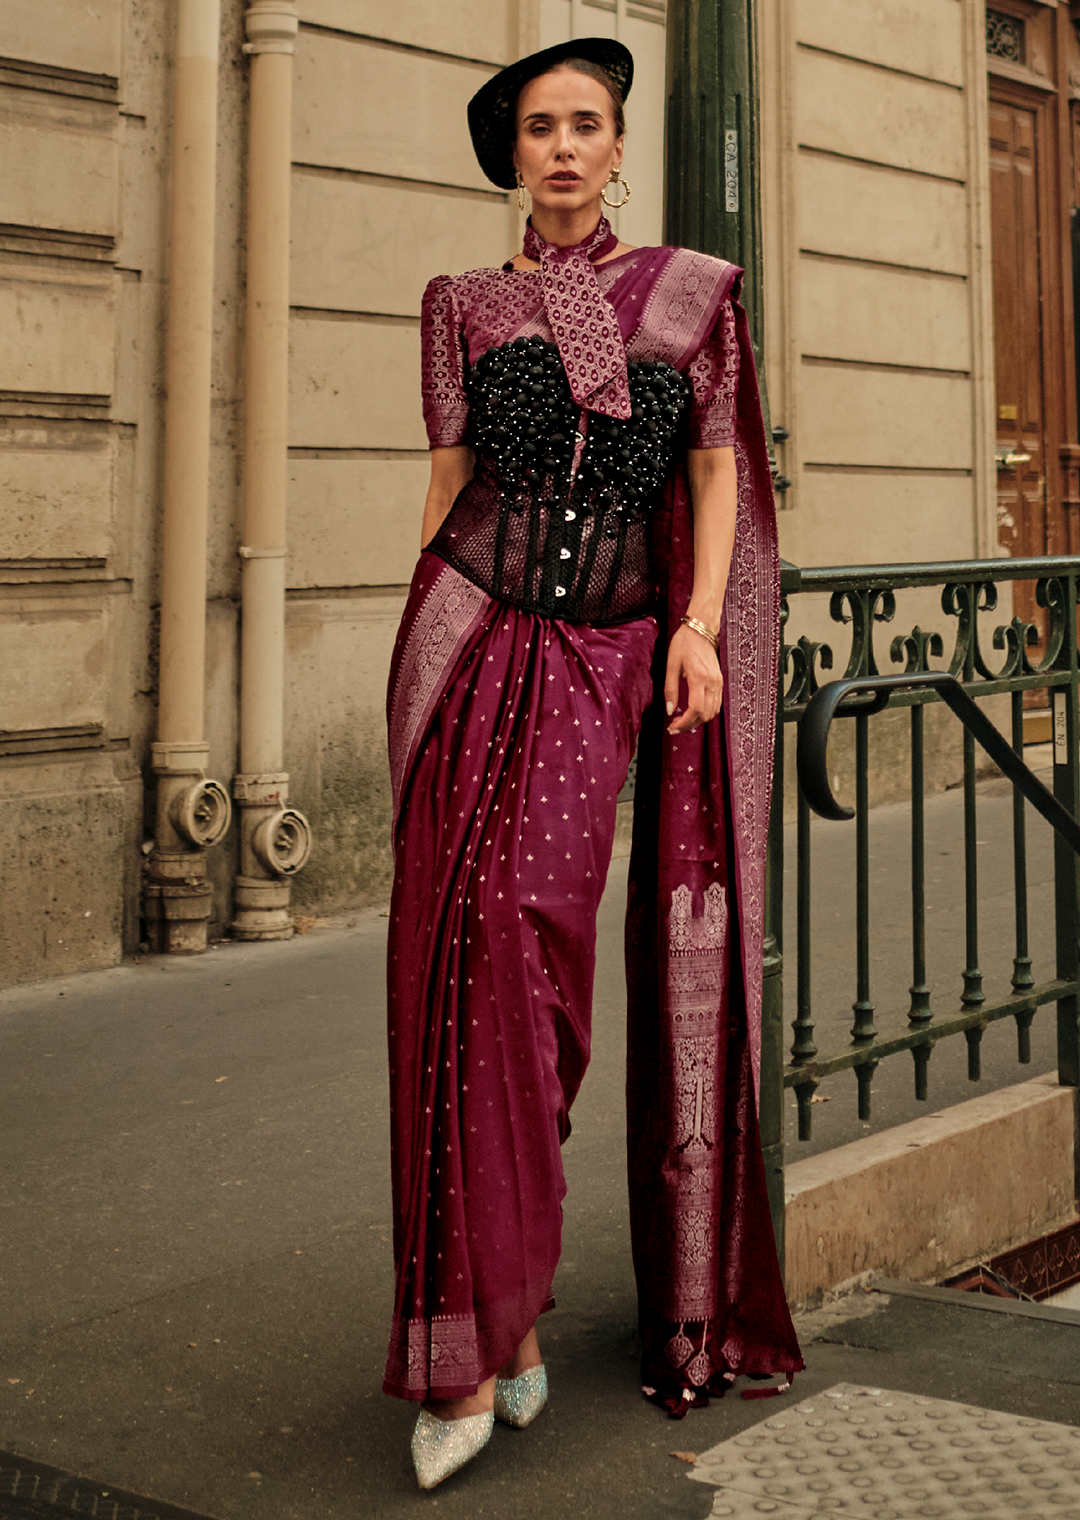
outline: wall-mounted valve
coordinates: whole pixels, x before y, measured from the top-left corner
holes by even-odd
[[[265,868],[276,876],[289,877],[300,871],[309,859],[312,843],[312,833],[309,823],[302,813],[292,808],[283,808],[263,819],[257,826],[252,835],[252,849],[257,859]]]
[[[189,843],[199,848],[208,848],[220,842],[228,830],[232,817],[232,806],[228,791],[214,779],[201,779],[174,795],[169,806],[170,819],[177,832]]]
[[[292,877],[301,870],[310,855],[313,831],[304,815],[287,804],[288,777],[285,772],[239,773],[234,779],[234,796],[240,811],[240,870],[236,878],[233,936],[243,940],[289,939],[294,931],[289,908]]]
[[[232,805],[228,789],[206,775],[210,756],[205,741],[157,741],[153,746],[153,765],[156,781],[155,844],[150,858],[146,861],[143,882],[143,912],[152,949],[160,953],[200,953],[207,948],[207,928],[212,909],[212,889],[207,870],[207,851],[225,837],[232,819]]]

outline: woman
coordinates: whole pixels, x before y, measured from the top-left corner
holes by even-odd
[[[611,856],[618,794],[641,732],[627,949],[630,1002],[629,1132],[633,1238],[641,1308],[644,1390],[676,1415],[722,1391],[736,1374],[789,1374],[802,1367],[775,1258],[757,1131],[752,1063],[760,998],[762,892],[778,626],[775,540],[770,481],[744,318],[731,299],[741,271],[700,254],[620,244],[600,212],[620,174],[632,57],[619,43],[589,38],[532,55],[488,81],[468,108],[473,144],[487,176],[533,202],[523,253],[502,267],[432,280],[423,301],[424,403],[433,461],[418,565],[394,654],[388,707],[395,808],[395,877],[388,970],[397,1290],[385,1392],[422,1402],[412,1446],[420,1486],[432,1487],[486,1444],[495,1417],[522,1427],[543,1407],[547,1387],[534,1325],[551,1300],[565,1188],[559,1151],[588,1058],[596,913]],[[716,721],[727,679],[726,728]]]

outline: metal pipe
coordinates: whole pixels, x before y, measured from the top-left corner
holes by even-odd
[[[244,542],[240,549],[242,564],[240,767],[233,791],[241,811],[241,850],[233,933],[241,939],[281,939],[294,932],[289,912],[290,878],[305,862],[310,850],[310,829],[302,815],[287,807],[288,776],[284,769],[284,696],[290,201],[292,97],[292,58],[298,25],[296,7],[288,0],[254,0],[245,17],[251,66],[247,201],[246,398],[244,473]]]
[[[209,754],[204,725],[206,567],[210,441],[210,415],[218,68],[220,0],[178,0],[173,141],[161,584],[160,665],[157,740],[151,753],[157,778],[155,847],[147,868],[143,903],[153,948],[174,953],[205,951],[211,896],[204,851],[224,835],[232,815],[226,790],[206,777]]]

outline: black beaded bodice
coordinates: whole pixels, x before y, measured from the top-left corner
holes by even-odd
[[[471,441],[477,468],[429,548],[490,592],[528,610],[565,619],[602,624],[626,621],[652,610],[656,586],[649,559],[647,518],[660,497],[690,397],[690,383],[669,364],[631,361],[628,368],[632,415],[625,421],[590,412],[583,415],[573,401],[556,345],[531,336],[490,349],[477,359],[468,378]],[[579,444],[583,444],[576,472],[572,469]]]

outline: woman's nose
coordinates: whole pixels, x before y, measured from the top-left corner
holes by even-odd
[[[568,133],[564,132],[561,136],[557,137],[555,151],[558,158],[570,157],[573,153],[572,143]]]

